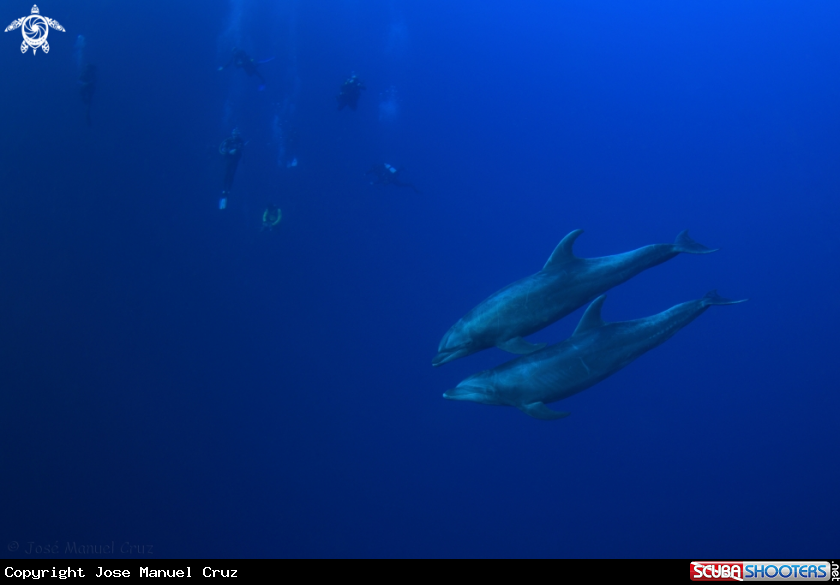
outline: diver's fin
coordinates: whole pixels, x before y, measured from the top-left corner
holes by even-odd
[[[497,344],[499,348],[514,354],[528,354],[539,350],[545,347],[546,343],[533,344],[525,340],[521,337],[516,337]]]
[[[676,238],[674,245],[677,252],[695,254],[708,254],[716,251],[719,249],[712,249],[700,244],[689,237],[688,230],[683,230]]]
[[[606,295],[601,295],[592,302],[586,310],[573,334],[575,336],[597,328],[602,327],[605,323],[601,316],[601,311]]]
[[[227,197],[221,197],[219,201],[219,209],[222,210],[226,209],[227,205]]]
[[[726,305],[737,304],[745,302],[750,299],[732,300],[722,297],[718,295],[717,290],[712,290],[706,294],[702,300],[705,306],[714,305]]]
[[[571,412],[559,412],[551,410],[543,402],[537,402],[521,406],[518,408],[526,414],[534,418],[542,420],[557,420],[569,416]]]
[[[573,231],[566,235],[563,239],[557,246],[545,264],[543,270],[552,266],[557,266],[571,261],[577,259],[573,252],[573,246],[575,241],[584,231],[579,229]]]
[[[272,57],[265,59],[257,61],[257,64],[264,64],[272,61],[276,58],[273,56]]]

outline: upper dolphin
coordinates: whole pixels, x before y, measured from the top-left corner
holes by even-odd
[[[448,362],[494,346],[515,354],[525,354],[543,348],[546,344],[531,344],[522,338],[555,322],[612,288],[645,270],[671,259],[681,253],[704,254],[716,251],[700,244],[689,238],[687,229],[681,232],[673,244],[655,244],[617,255],[595,258],[577,258],[573,252],[573,244],[584,230],[575,230],[568,234],[556,247],[542,270],[505,287],[490,296],[460,319],[442,338],[432,364],[438,366]]]
[[[447,399],[516,407],[532,417],[544,420],[553,420],[568,416],[569,412],[557,412],[549,409],[545,404],[563,399],[588,388],[618,371],[643,354],[664,342],[700,315],[711,305],[737,304],[744,301],[733,301],[720,297],[716,291],[710,291],[704,298],[680,304],[653,316],[632,321],[605,323],[600,316],[605,296],[601,296],[589,306],[572,336],[567,340],[526,356],[522,356],[500,366],[471,376],[443,395]]]

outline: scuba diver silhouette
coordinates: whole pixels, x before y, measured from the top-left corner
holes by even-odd
[[[92,126],[91,115],[91,108],[92,98],[96,88],[97,76],[97,70],[96,65],[88,64],[84,66],[78,80],[80,93],[83,103],[86,107],[86,119],[88,126]]]
[[[238,129],[234,129],[229,137],[222,142],[219,147],[219,153],[223,156],[225,164],[225,172],[223,182],[222,196],[219,201],[219,210],[225,210],[231,192],[234,176],[245,144],[240,135]]]
[[[278,226],[282,218],[282,213],[280,209],[273,204],[269,204],[262,216],[262,231],[273,231],[274,228]]]
[[[265,80],[257,69],[257,65],[266,63],[274,59],[274,57],[260,61],[256,61],[247,54],[244,50],[234,47],[230,58],[228,62],[218,68],[218,71],[222,71],[231,65],[235,65],[235,67],[243,69],[249,77],[256,75],[260,81],[259,91],[265,89]]]
[[[366,89],[362,81],[354,74],[345,80],[340,89],[339,93],[336,97],[339,111],[348,105],[354,112],[357,108],[357,104],[362,90]]]
[[[371,175],[371,184],[383,186],[392,185],[397,187],[410,188],[416,193],[420,193],[416,186],[411,183],[402,181],[399,178],[404,169],[398,169],[386,163],[376,164],[367,171],[365,175]]]

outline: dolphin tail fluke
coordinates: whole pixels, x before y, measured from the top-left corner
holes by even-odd
[[[497,347],[511,353],[522,355],[532,353],[545,347],[546,343],[533,344],[525,340],[521,337],[516,337],[498,344]]]
[[[559,412],[551,410],[543,402],[536,402],[519,407],[520,410],[531,417],[542,420],[555,420],[567,417],[571,414],[568,412]]]
[[[745,302],[750,299],[733,300],[722,297],[717,293],[717,290],[712,290],[706,294],[702,300],[705,306],[718,305],[728,305],[737,304]]]
[[[677,252],[695,254],[706,254],[714,252],[718,250],[709,248],[693,240],[688,234],[688,230],[683,230],[677,237],[674,244]]]

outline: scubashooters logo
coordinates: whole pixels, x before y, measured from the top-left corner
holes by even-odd
[[[40,47],[44,53],[49,53],[49,45],[47,41],[49,27],[65,33],[65,29],[56,21],[40,15],[39,7],[34,5],[29,16],[20,18],[14,21],[3,32],[7,32],[21,28],[23,37],[23,41],[20,48],[22,53],[26,53],[31,46],[34,55]]]
[[[691,562],[690,577],[692,581],[775,581],[788,582],[827,581],[831,580],[832,570],[832,564],[828,562],[814,561],[711,561],[707,562]]]

